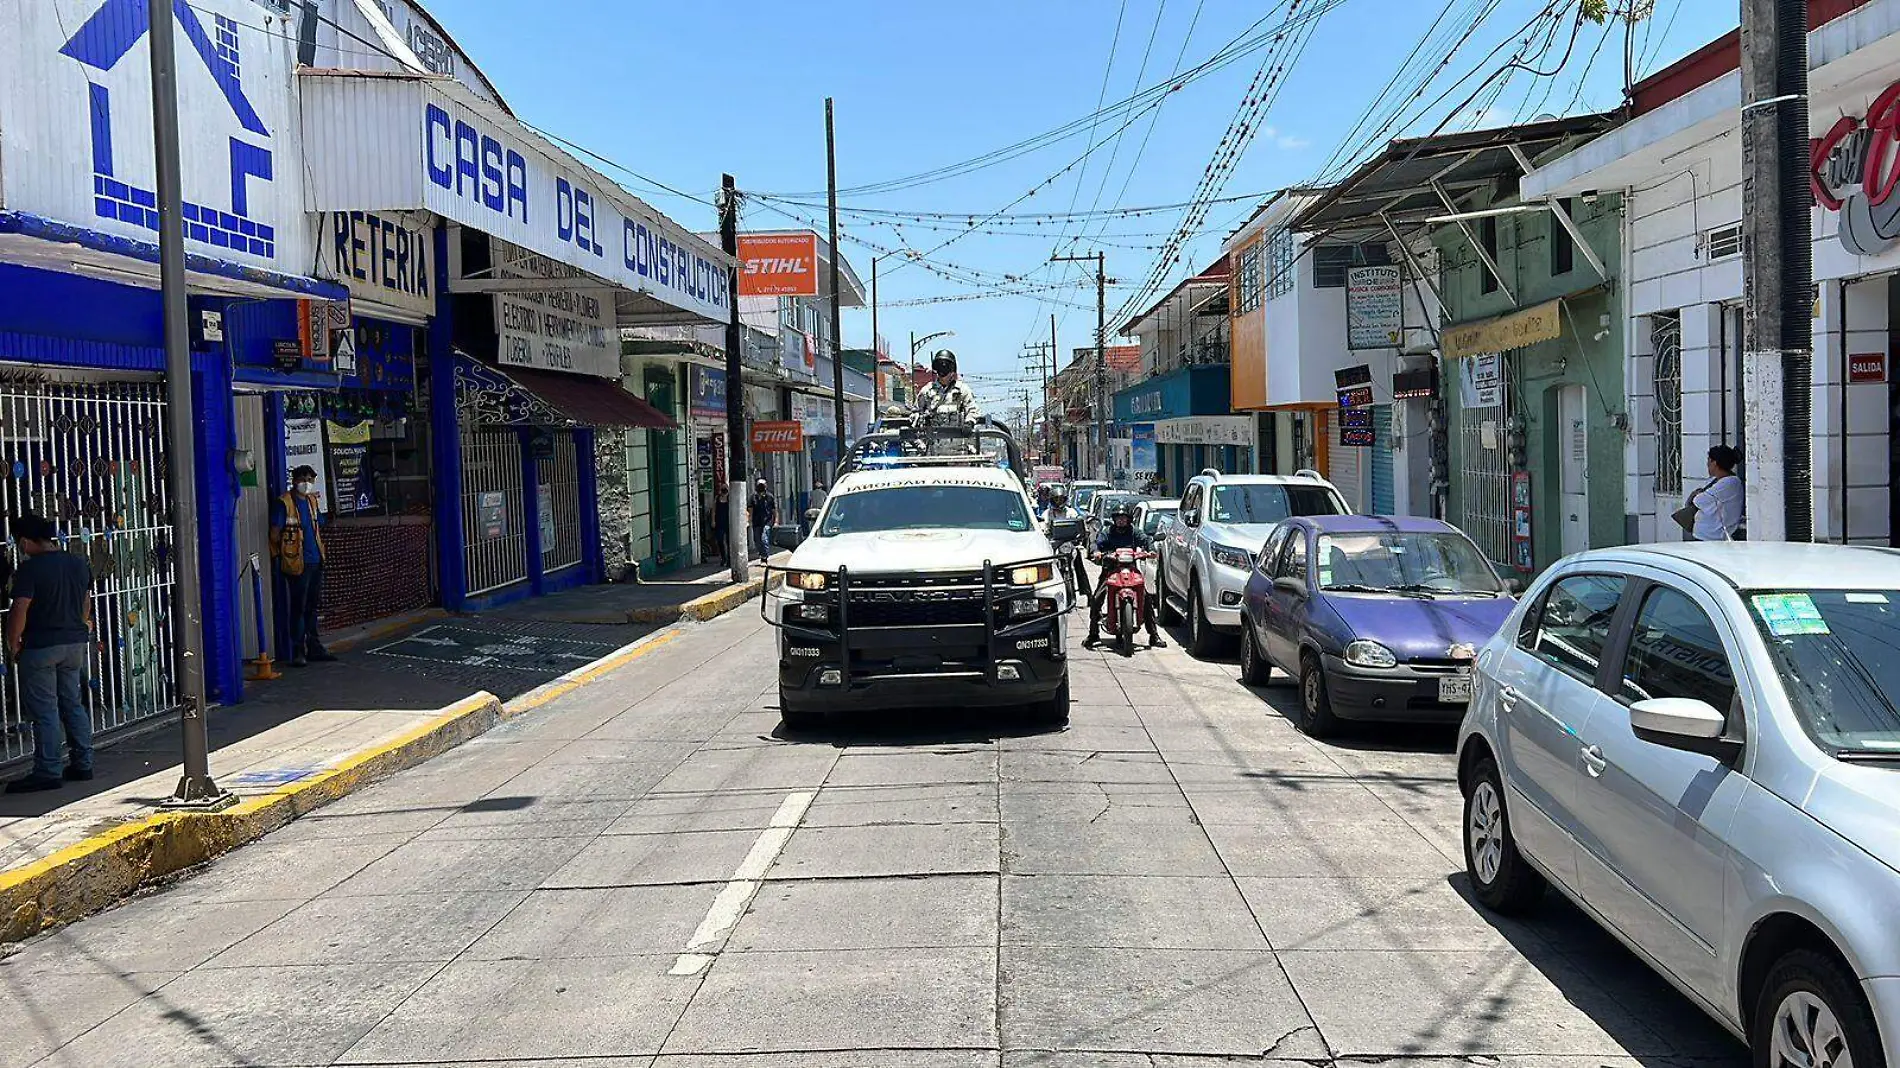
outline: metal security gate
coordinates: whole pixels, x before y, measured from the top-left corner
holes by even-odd
[[[87,384],[0,382],[0,516],[41,515],[53,520],[68,551],[86,556],[94,576],[92,604],[97,640],[92,654],[87,696],[95,732],[101,733],[172,712],[177,708],[172,676],[173,532],[166,481],[163,386],[156,382]],[[9,761],[30,755],[33,740],[21,698],[18,673],[8,669],[0,694],[0,760]],[[4,550],[11,562],[18,563],[10,539]]]
[[[470,596],[491,591],[527,580],[526,524],[536,518],[523,515],[524,492],[521,438],[512,430],[462,428],[460,434],[463,479],[462,512],[466,577]]]
[[[1511,460],[1515,410],[1508,352],[1497,357],[1498,381],[1488,389],[1461,389],[1461,402],[1475,395],[1498,401],[1490,405],[1459,405],[1455,426],[1457,452],[1454,479],[1459,504],[1452,522],[1464,530],[1490,559],[1501,566],[1514,567],[1512,555]],[[1466,365],[1485,358],[1480,356],[1459,359],[1461,379],[1471,371]]]
[[[559,431],[553,434],[553,456],[539,464],[539,483],[540,507],[546,510],[551,520],[542,530],[542,570],[545,575],[582,563],[582,547],[579,470],[573,432]]]
[[[1373,514],[1390,515],[1396,513],[1395,486],[1395,452],[1392,423],[1392,407],[1388,405],[1376,405],[1372,410],[1374,444],[1370,454],[1370,509]]]

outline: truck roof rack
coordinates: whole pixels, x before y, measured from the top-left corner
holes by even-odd
[[[1213,478],[1217,480],[1220,478],[1222,473],[1216,468],[1212,467],[1207,467],[1202,469],[1199,475]]]
[[[1318,471],[1311,468],[1300,468],[1294,473],[1294,477],[1307,478],[1323,482],[1328,480]]]
[[[972,428],[927,428],[905,427],[881,430],[859,437],[838,465],[836,476],[867,469],[884,470],[908,468],[970,466],[1005,467],[1027,486],[1030,476],[1018,444],[1006,425],[993,418],[983,418]],[[985,445],[1000,446],[986,451]]]

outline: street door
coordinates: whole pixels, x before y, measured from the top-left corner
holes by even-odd
[[[658,566],[666,570],[680,563],[683,546],[681,512],[682,495],[677,430],[648,431],[648,462],[653,494],[654,551]],[[666,373],[650,375],[646,381],[648,402],[662,412],[673,413],[675,409],[675,385],[671,370]],[[780,494],[780,513],[784,515],[792,502],[790,497]]]
[[[1395,481],[1396,445],[1393,430],[1393,405],[1376,405],[1372,410],[1374,444],[1370,452],[1370,489],[1368,507],[1371,514],[1386,515],[1396,514]]]
[[[1589,523],[1589,489],[1587,411],[1587,394],[1584,386],[1573,385],[1560,388],[1558,399],[1558,462],[1561,473],[1560,532],[1560,551],[1564,556],[1590,548]]]
[[[238,637],[244,659],[253,659],[260,654],[259,642],[258,609],[261,605],[265,623],[261,630],[267,645],[271,640],[274,598],[269,541],[272,476],[282,477],[283,472],[268,472],[263,459],[267,454],[263,395],[241,394],[234,398],[236,446],[255,458],[254,471],[240,477],[236,522],[239,573],[237,579],[240,624]]]
[[[545,576],[578,565],[584,560],[581,531],[579,460],[572,430],[552,431],[552,453],[537,464],[538,486],[537,503],[542,514],[536,517],[541,524],[541,570]]]
[[[526,524],[539,518],[524,516],[523,447],[519,435],[513,428],[489,429],[462,425],[460,432],[463,473],[462,515],[464,536],[464,562],[468,596],[473,596],[528,580]]]

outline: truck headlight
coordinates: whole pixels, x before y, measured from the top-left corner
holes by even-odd
[[[1381,644],[1371,640],[1359,640],[1349,643],[1344,652],[1344,658],[1347,663],[1355,666],[1374,668],[1388,668],[1395,667],[1398,661],[1393,652]]]
[[[1053,563],[1044,563],[1014,567],[1009,573],[1009,584],[1019,586],[1031,586],[1051,581],[1054,574]]]
[[[791,606],[791,613],[795,619],[811,622],[823,622],[829,618],[829,606],[821,602],[805,602]]]
[[[823,590],[827,588],[829,581],[829,575],[821,572],[796,571],[787,573],[785,581],[789,585],[797,589],[811,591]]]
[[[1216,544],[1211,547],[1210,554],[1213,560],[1217,563],[1230,568],[1249,571],[1253,565],[1253,555],[1242,549]]]

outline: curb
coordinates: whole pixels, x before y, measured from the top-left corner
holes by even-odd
[[[105,908],[158,881],[222,855],[331,802],[456,747],[509,719],[532,711],[675,640],[681,631],[673,626],[642,637],[593,662],[504,703],[491,693],[479,692],[442,708],[435,717],[403,734],[351,756],[326,771],[214,812],[157,812],[108,829],[21,868],[0,873],[0,944],[17,942],[52,927],[70,923]],[[705,622],[759,595],[765,581],[755,579],[698,598],[680,608],[680,617]]]

